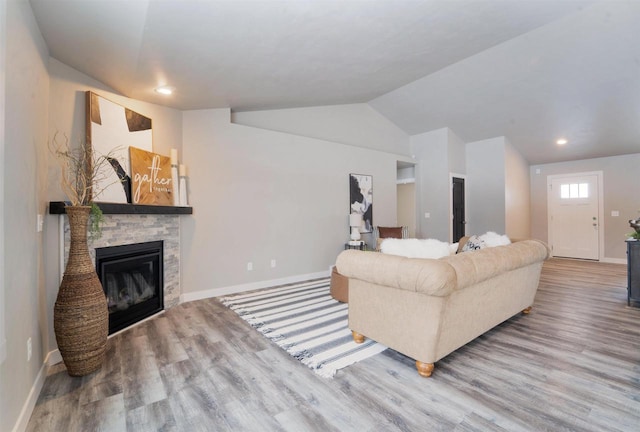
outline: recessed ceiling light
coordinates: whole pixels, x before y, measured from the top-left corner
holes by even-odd
[[[556,144],[560,145],[564,145],[568,143],[567,139],[561,138],[556,141]]]
[[[168,86],[160,86],[155,89],[156,92],[165,95],[171,95],[175,89],[174,87]]]

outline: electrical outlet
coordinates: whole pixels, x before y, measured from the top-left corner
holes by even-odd
[[[30,338],[28,338],[27,343],[27,360],[28,362],[31,360],[32,354],[32,339]]]
[[[37,232],[42,232],[43,230],[44,219],[42,214],[37,214]]]
[[[276,266],[276,261],[275,259],[271,259],[271,263],[270,261],[271,268],[275,268]]]
[[[430,213],[428,212],[424,214],[425,218],[430,218]]]
[[[247,271],[252,271],[253,269],[253,264],[252,262],[248,262],[247,265]]]

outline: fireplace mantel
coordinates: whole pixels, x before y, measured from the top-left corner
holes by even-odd
[[[145,205],[117,203],[108,203],[96,202],[104,214],[149,214],[176,215],[193,214],[193,207],[173,206]],[[65,207],[67,203],[63,201],[53,201],[49,203],[49,214],[65,214]]]

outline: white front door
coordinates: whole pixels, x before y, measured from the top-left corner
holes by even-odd
[[[554,256],[595,260],[599,260],[599,231],[600,227],[599,214],[599,183],[598,174],[587,174],[564,177],[549,176],[549,231],[550,244]]]

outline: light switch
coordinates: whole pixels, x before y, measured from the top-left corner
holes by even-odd
[[[428,212],[424,214],[425,218],[430,218],[430,213]]]
[[[611,212],[611,216],[614,217],[619,217],[620,213],[619,215],[619,211],[615,210],[614,210],[612,211]]]
[[[41,214],[37,214],[37,232],[42,232],[43,230],[43,222],[44,224],[43,215]]]

